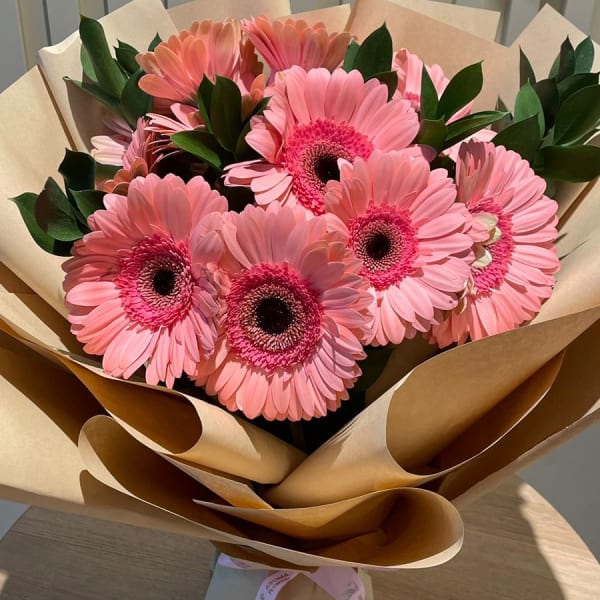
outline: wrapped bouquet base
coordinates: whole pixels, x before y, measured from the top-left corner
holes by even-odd
[[[204,600],[215,600],[229,596],[244,599],[265,598],[277,598],[281,600],[296,598],[310,598],[316,600],[344,599],[353,600],[374,600],[372,581],[366,571],[347,568],[323,568],[312,571],[284,570],[272,570],[256,563],[236,560],[222,553],[214,565],[212,577]]]
[[[600,329],[600,188],[598,182],[561,189],[558,252],[562,262],[555,291],[534,320],[525,327],[456,347],[435,356],[435,347],[416,339],[395,350],[385,371],[368,392],[370,405],[310,456],[215,404],[137,380],[123,381],[106,375],[95,360],[85,357],[64,318],[61,259],[43,254],[30,238],[15,205],[5,202],[0,209],[0,369],[0,418],[4,427],[0,445],[0,494],[6,498],[206,538],[233,557],[287,571],[316,567],[400,569],[432,566],[450,559],[461,548],[463,529],[458,507],[600,417],[600,382],[594,362]],[[8,199],[27,189],[41,189],[66,148],[85,151],[90,136],[104,133],[100,114],[90,98],[64,82],[63,76],[81,80],[79,39],[75,36],[41,52],[42,73],[34,68],[0,97],[2,140],[0,147],[0,194]],[[449,73],[483,58],[487,86],[478,101],[483,106],[493,105],[497,96],[514,97],[518,59],[517,46],[509,49],[383,0],[357,0],[350,19],[346,6],[304,15],[309,20],[326,20],[332,29],[347,27],[360,40],[385,19],[395,43],[419,53],[426,62],[440,62]],[[158,0],[136,1],[103,19],[109,40],[126,39],[145,47],[158,30],[163,38],[197,18],[214,17],[206,3],[196,1],[173,10],[174,24]],[[533,58],[550,31],[560,43],[568,32],[576,42],[583,36],[547,7],[518,41]],[[280,16],[288,7],[275,3],[254,9]],[[237,17],[249,7],[219,5],[218,10]],[[298,576],[295,585],[306,586],[310,579]]]

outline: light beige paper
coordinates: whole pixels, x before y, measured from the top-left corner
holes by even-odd
[[[40,193],[48,176],[59,177],[55,174],[66,149],[70,144],[38,69],[34,68],[0,95],[0,196],[1,200],[0,237],[0,263],[7,267],[59,312],[66,314],[63,300],[61,258],[43,252],[32,239],[15,204],[7,200],[24,192]]]
[[[302,508],[266,509],[241,508],[219,504],[208,501],[196,500],[197,503],[222,513],[255,523],[298,539],[317,540],[352,537],[367,533],[381,526],[382,522],[393,512],[404,512],[408,521],[413,517],[405,511],[407,506],[419,506],[419,499],[430,492],[422,489],[405,487],[388,490],[383,490],[324,505],[314,505]]]
[[[563,349],[600,317],[600,307],[533,326],[525,327],[458,347],[438,355],[419,366],[361,413],[340,432],[310,456],[278,486],[267,494],[268,502],[282,506],[303,506],[340,500],[380,489],[419,484],[425,479],[409,471],[424,466],[448,445]]]
[[[438,21],[447,24],[476,36],[492,41],[496,39],[501,14],[496,11],[461,5],[450,4],[433,0],[390,0],[395,4],[420,13]]]
[[[264,14],[272,18],[284,16],[291,14],[289,0],[230,0],[218,2],[211,0],[197,0],[169,8],[168,12],[175,26],[179,30],[188,28],[193,22],[205,19],[220,20],[228,17],[247,18]]]
[[[207,467],[200,467],[192,463],[163,454],[163,457],[176,467],[209,489],[223,500],[235,507],[247,509],[269,509],[273,508],[253,489],[253,482],[248,479],[243,479],[230,474],[216,471]]]
[[[127,382],[109,377],[97,367],[85,364],[73,357],[63,360],[63,364],[77,376],[111,415],[133,436],[155,452],[167,454],[172,458],[178,459],[250,479],[265,484],[278,482],[296,465],[302,460],[303,455],[299,450],[220,407],[194,397],[163,388],[158,388],[137,382]]]
[[[574,341],[567,350],[561,371],[553,387],[541,403],[508,435],[498,445],[442,480],[439,491],[461,507],[466,505],[497,485],[501,481],[548,452],[600,419],[600,380],[596,358],[600,345],[600,321]]]
[[[157,388],[138,382],[121,380],[109,377],[92,360],[80,358],[60,348],[52,347],[44,343],[32,333],[39,324],[39,316],[23,303],[25,296],[0,292],[0,309],[4,303],[9,309],[0,319],[6,331],[38,346],[39,352],[51,354],[78,378],[110,414],[133,435],[155,451],[198,465],[204,466],[263,483],[277,483],[302,460],[303,454],[295,448],[221,408],[194,397],[163,388]],[[53,330],[44,325],[40,328],[46,338],[52,339]]]
[[[424,490],[415,490],[398,501],[395,509],[371,532],[336,543],[310,547],[311,554],[304,553],[302,542],[276,533],[272,530],[239,521],[227,521],[216,512],[188,500],[200,496],[207,497],[207,491],[130,436],[110,417],[97,416],[89,420],[82,429],[79,442],[82,457],[87,468],[97,479],[115,489],[214,531],[214,539],[247,546],[271,556],[279,557],[294,564],[309,566],[323,565],[340,566],[410,568],[439,564],[451,558],[461,547],[463,535],[462,522],[455,508],[440,496]],[[410,517],[405,527],[397,527],[407,513]]]

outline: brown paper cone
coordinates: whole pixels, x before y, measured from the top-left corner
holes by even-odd
[[[491,10],[483,9],[460,5],[448,5],[447,3],[433,0],[390,0],[394,4],[421,14],[471,34],[492,41],[496,39],[501,13]]]
[[[6,332],[32,344],[40,353],[52,356],[81,381],[103,408],[134,436],[157,452],[166,454],[171,457],[263,483],[277,483],[302,460],[303,454],[293,447],[223,409],[196,398],[163,388],[158,388],[141,383],[119,380],[107,376],[89,359],[81,359],[60,347],[52,347],[31,333],[37,326],[47,340],[52,340],[54,332],[23,300],[27,296],[0,292],[0,305],[8,308],[0,320]]]
[[[426,464],[447,446],[562,350],[600,317],[600,307],[473,342],[440,354],[419,366],[360,414],[340,432],[310,456],[278,486],[269,492],[267,498],[271,503],[283,506],[304,506],[348,498],[375,490],[421,483],[426,479],[407,470]]]
[[[393,362],[369,394],[374,403],[310,458],[219,408],[175,392],[105,377],[91,360],[82,358],[63,318],[60,259],[44,254],[31,240],[13,204],[0,205],[0,288],[1,418],[8,432],[0,441],[0,492],[7,497],[218,540],[235,554],[301,566],[330,565],[402,568],[430,566],[448,560],[460,547],[463,529],[457,512],[444,497],[463,503],[514,469],[546,451],[600,415],[600,389],[592,359],[600,331],[600,236],[597,232],[599,184],[587,186],[585,194],[572,188],[562,215],[559,251],[563,260],[556,291],[532,325],[450,350],[419,365],[432,349],[419,344],[395,352]],[[63,74],[81,78],[76,36],[41,53],[52,96],[48,92],[38,70],[33,70],[0,97],[3,140],[0,144],[0,190],[5,197],[28,191],[38,192],[61,160],[64,147],[89,148],[89,135],[103,129],[90,101],[64,85]],[[499,92],[506,97],[518,84],[517,50],[504,48],[473,33],[489,36],[493,17],[476,12],[461,13],[466,33],[440,22],[384,0],[357,0],[347,27],[361,39],[386,19],[398,48],[404,46],[421,55],[426,63],[439,63],[449,76],[468,64],[484,59],[485,91],[477,107],[491,109]],[[158,0],[136,1],[103,20],[109,39],[121,38],[141,48],[159,31],[164,38],[176,29]],[[207,16],[244,16],[254,9],[280,15],[288,13],[286,2],[211,5],[198,1],[170,10],[179,25]],[[545,10],[522,36],[523,45],[537,46],[550,31],[563,32],[553,11]],[[346,6],[306,14],[307,21],[323,20],[333,29],[342,29]],[[427,482],[442,494],[407,487]],[[268,494],[252,482],[277,483]],[[536,71],[542,57],[529,50]]]
[[[194,498],[207,497],[208,490],[183,474],[129,435],[110,417],[97,416],[89,420],[82,429],[79,442],[82,458],[88,470],[100,481],[112,488],[208,529],[207,538],[248,546],[260,552],[287,560],[293,564],[309,566],[323,565],[340,566],[413,568],[417,566],[432,566],[446,561],[458,551],[462,542],[463,532],[461,520],[455,508],[440,496],[425,490],[407,490],[399,493],[394,508],[382,521],[377,522],[375,531],[333,544],[310,547],[310,554],[305,553],[300,540],[275,533],[272,528],[256,527],[250,523],[238,520],[226,521],[216,512],[190,500]],[[411,515],[405,528],[398,527],[399,522],[406,522],[405,515]]]

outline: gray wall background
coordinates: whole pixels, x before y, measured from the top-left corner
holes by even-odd
[[[539,491],[558,509],[577,531],[596,555],[600,559],[600,467],[600,425],[599,423],[530,466],[521,473],[522,477]],[[15,1],[9,0],[2,0],[0,20],[0,90],[4,89],[25,71],[25,63],[21,51],[20,32],[14,26],[16,11]],[[26,507],[0,501],[0,538]],[[296,10],[306,10],[318,3],[310,0],[297,0],[295,4]],[[70,0],[54,0],[54,8],[70,9],[72,4]],[[69,29],[65,31],[65,35],[77,27],[69,25]],[[59,19],[54,13],[53,20]],[[71,14],[65,21],[69,21]]]

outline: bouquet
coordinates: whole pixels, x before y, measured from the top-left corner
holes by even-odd
[[[17,101],[22,109],[6,126],[2,179],[3,205],[1,311],[4,421],[0,481],[6,497],[204,537],[232,556],[276,567],[416,568],[443,563],[460,549],[463,533],[458,506],[596,417],[599,382],[590,362],[600,316],[599,239],[594,223],[600,153],[593,140],[600,118],[600,93],[592,40],[564,41],[548,75],[527,50],[515,52],[382,0],[357,1],[348,20],[346,6],[278,20],[287,8],[273,3],[258,16],[235,14],[212,22],[195,2],[165,13],[162,3],[137,0],[98,22],[82,17],[79,34],[39,53],[44,79],[35,68],[0,98],[7,115]],[[567,26],[548,9],[539,18],[561,34]]]

